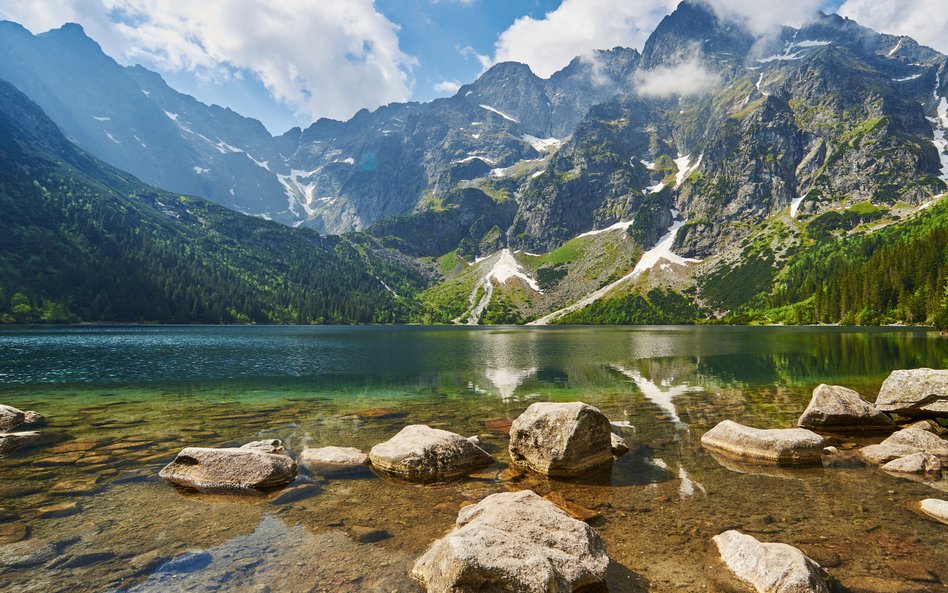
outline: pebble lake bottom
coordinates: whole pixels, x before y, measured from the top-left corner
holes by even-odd
[[[70,591],[421,592],[408,575],[415,560],[453,525],[459,508],[493,493],[530,488],[542,496],[551,493],[599,513],[591,523],[608,545],[610,593],[716,591],[710,537],[735,528],[763,541],[793,544],[825,567],[843,592],[948,592],[948,528],[916,513],[911,506],[924,498],[948,498],[948,481],[922,482],[893,478],[872,467],[791,469],[720,464],[699,445],[702,434],[724,418],[762,428],[792,427],[819,383],[845,385],[871,401],[892,369],[948,367],[948,340],[927,331],[883,328],[682,327],[589,328],[267,327],[133,327],[14,329],[0,330],[0,402],[45,415],[47,445],[0,458],[0,590],[20,593]],[[237,445],[262,438],[281,438],[295,457],[304,446],[353,446],[365,450],[416,422],[479,438],[499,462],[463,480],[439,485],[408,485],[377,477],[369,470],[341,477],[302,474],[287,488],[259,497],[188,494],[159,480],[156,473],[184,447]],[[509,423],[534,401],[583,401],[602,409],[633,450],[595,479],[561,481],[507,470]],[[837,438],[840,448],[879,442],[879,438]]]

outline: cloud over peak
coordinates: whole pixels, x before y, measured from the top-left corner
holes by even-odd
[[[141,62],[167,72],[188,71],[206,79],[224,79],[246,73],[259,79],[274,99],[291,107],[302,118],[347,118],[362,108],[407,100],[411,97],[414,60],[399,48],[398,27],[377,11],[373,0],[347,0],[341,3],[316,0],[282,0],[276,3],[265,0],[210,0],[202,2],[181,2],[177,0],[52,0],[45,2],[22,2],[18,0],[0,0],[0,16],[18,21],[37,33],[58,26],[67,20],[79,22],[103,47],[105,51],[123,63]]]

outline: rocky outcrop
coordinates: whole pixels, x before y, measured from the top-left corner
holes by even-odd
[[[240,448],[264,453],[277,454],[282,455],[286,453],[284,445],[282,441],[278,439],[269,439],[267,440],[254,441],[241,446]]]
[[[207,448],[189,447],[182,450],[173,461],[158,473],[161,478],[175,485],[204,492],[216,492],[266,490],[283,486],[293,481],[297,474],[297,464],[286,455],[280,455],[239,448]]]
[[[874,432],[895,430],[896,426],[891,418],[878,410],[871,404],[863,400],[858,393],[845,387],[821,384],[814,391],[810,403],[798,421],[798,425],[803,428],[831,432]]]
[[[607,468],[613,463],[611,423],[597,408],[581,402],[564,403],[538,402],[531,405],[513,423],[510,432],[509,453],[513,462],[543,474],[554,476],[576,476]]]
[[[907,428],[894,433],[880,444],[864,447],[859,451],[860,455],[870,463],[879,464],[885,464],[897,459],[919,453],[925,453],[935,456],[941,461],[948,461],[948,442],[932,432],[918,428]]]
[[[426,482],[448,480],[459,478],[475,470],[491,465],[495,461],[489,454],[468,439],[454,433],[429,427],[425,425],[409,425],[389,440],[373,447],[368,455],[374,469],[382,473],[409,481],[418,482]]]
[[[948,501],[937,499],[924,499],[919,506],[920,510],[926,515],[936,520],[948,525]]]
[[[44,422],[44,418],[39,414],[33,411],[22,411],[11,406],[0,404],[0,432],[8,431],[23,425],[37,425]]]
[[[726,419],[704,434],[700,441],[705,448],[727,455],[743,459],[786,464],[820,464],[824,442],[823,438],[811,431],[802,428],[784,429],[759,429],[745,426]]]
[[[531,491],[489,495],[479,503],[462,509],[458,515],[456,529],[433,544],[414,566],[411,574],[431,593],[472,593],[489,591],[495,593],[560,593],[573,592],[604,585],[609,560],[603,542],[593,529]]]
[[[40,442],[42,438],[41,432],[28,431],[26,432],[4,433],[0,433],[0,454],[10,453],[36,444]]]
[[[910,417],[948,417],[948,370],[916,369],[893,371],[882,385],[875,405],[879,410]]]
[[[821,566],[793,546],[780,543],[762,543],[753,537],[731,529],[712,538],[720,558],[730,574],[738,583],[737,589],[753,593],[829,593],[831,589],[829,576]],[[717,576],[724,571],[715,571]]]
[[[881,469],[889,473],[896,474],[917,474],[941,476],[942,468],[942,464],[938,457],[926,452],[917,452],[893,460],[883,465]]]

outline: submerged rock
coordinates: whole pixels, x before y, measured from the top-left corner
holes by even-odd
[[[894,370],[883,383],[876,401],[876,406],[879,410],[910,417],[948,417],[948,370],[936,370],[924,368],[911,370]]]
[[[613,461],[611,423],[597,408],[581,402],[565,403],[538,402],[531,405],[513,423],[510,432],[509,451],[512,461],[535,471],[552,476],[577,476],[609,467]]]
[[[625,440],[620,436],[614,433],[611,433],[611,452],[613,456],[620,457],[631,451]]]
[[[924,499],[919,506],[920,510],[926,515],[948,525],[948,501],[937,499]]]
[[[895,422],[888,416],[861,398],[857,392],[844,387],[821,384],[814,391],[810,403],[798,421],[798,425],[803,428],[825,431],[862,432],[875,432],[896,430]]]
[[[928,474],[940,476],[942,471],[942,465],[938,457],[926,452],[918,452],[895,459],[883,465],[881,469],[889,473],[902,474]]]
[[[254,441],[241,446],[240,449],[250,450],[265,453],[282,455],[286,454],[285,448],[283,442],[279,439],[268,439],[266,440]]]
[[[8,431],[22,425],[36,425],[44,422],[44,418],[38,413],[31,411],[22,411],[11,406],[0,404],[0,432]]]
[[[348,466],[357,466],[366,465],[369,460],[367,455],[359,449],[350,447],[326,446],[318,448],[305,448],[300,455],[300,462],[308,464],[318,464]]]
[[[530,491],[489,495],[479,503],[462,509],[458,515],[456,529],[433,544],[414,566],[411,574],[431,593],[469,593],[489,591],[493,593],[567,593],[604,585],[609,560],[602,540],[592,528]]]
[[[759,429],[745,426],[726,419],[704,434],[701,439],[702,446],[738,458],[786,464],[820,464],[825,440],[812,431],[800,428],[786,429]]]
[[[0,454],[10,453],[39,443],[42,439],[42,433],[31,431],[28,432],[0,433]]]
[[[493,457],[468,439],[458,434],[422,425],[411,425],[404,428],[392,438],[373,447],[368,455],[374,470],[409,481],[426,482],[455,479],[494,463]]]
[[[731,574],[742,585],[741,589],[755,593],[830,593],[830,577],[821,566],[793,546],[780,543],[762,543],[753,537],[731,529],[712,538],[721,560]]]
[[[215,492],[273,488],[285,485],[293,481],[297,474],[297,465],[289,456],[258,452],[254,450],[237,448],[222,448],[218,449],[189,447],[182,450],[174,460],[159,472],[159,476],[170,483],[200,491]]]
[[[869,463],[877,465],[885,464],[891,461],[920,452],[917,448],[905,445],[896,445],[878,444],[864,447],[859,450],[859,455]]]

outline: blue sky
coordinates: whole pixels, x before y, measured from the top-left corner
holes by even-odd
[[[306,126],[319,117],[346,119],[362,107],[372,109],[393,101],[425,101],[452,94],[457,85],[471,82],[492,62],[507,60],[525,61],[541,76],[548,76],[578,54],[619,45],[639,48],[663,16],[673,11],[679,0],[280,0],[205,0],[185,3],[169,0],[0,0],[0,18],[15,20],[37,34],[68,22],[79,22],[104,50],[122,64],[140,63],[162,74],[171,86],[205,102],[221,104],[262,121],[272,133],[281,133],[295,125]],[[941,0],[787,0],[706,0],[720,15],[741,21],[760,34],[777,24],[799,24],[817,10],[836,11],[884,32],[908,34],[944,52],[948,47],[948,14]]]

